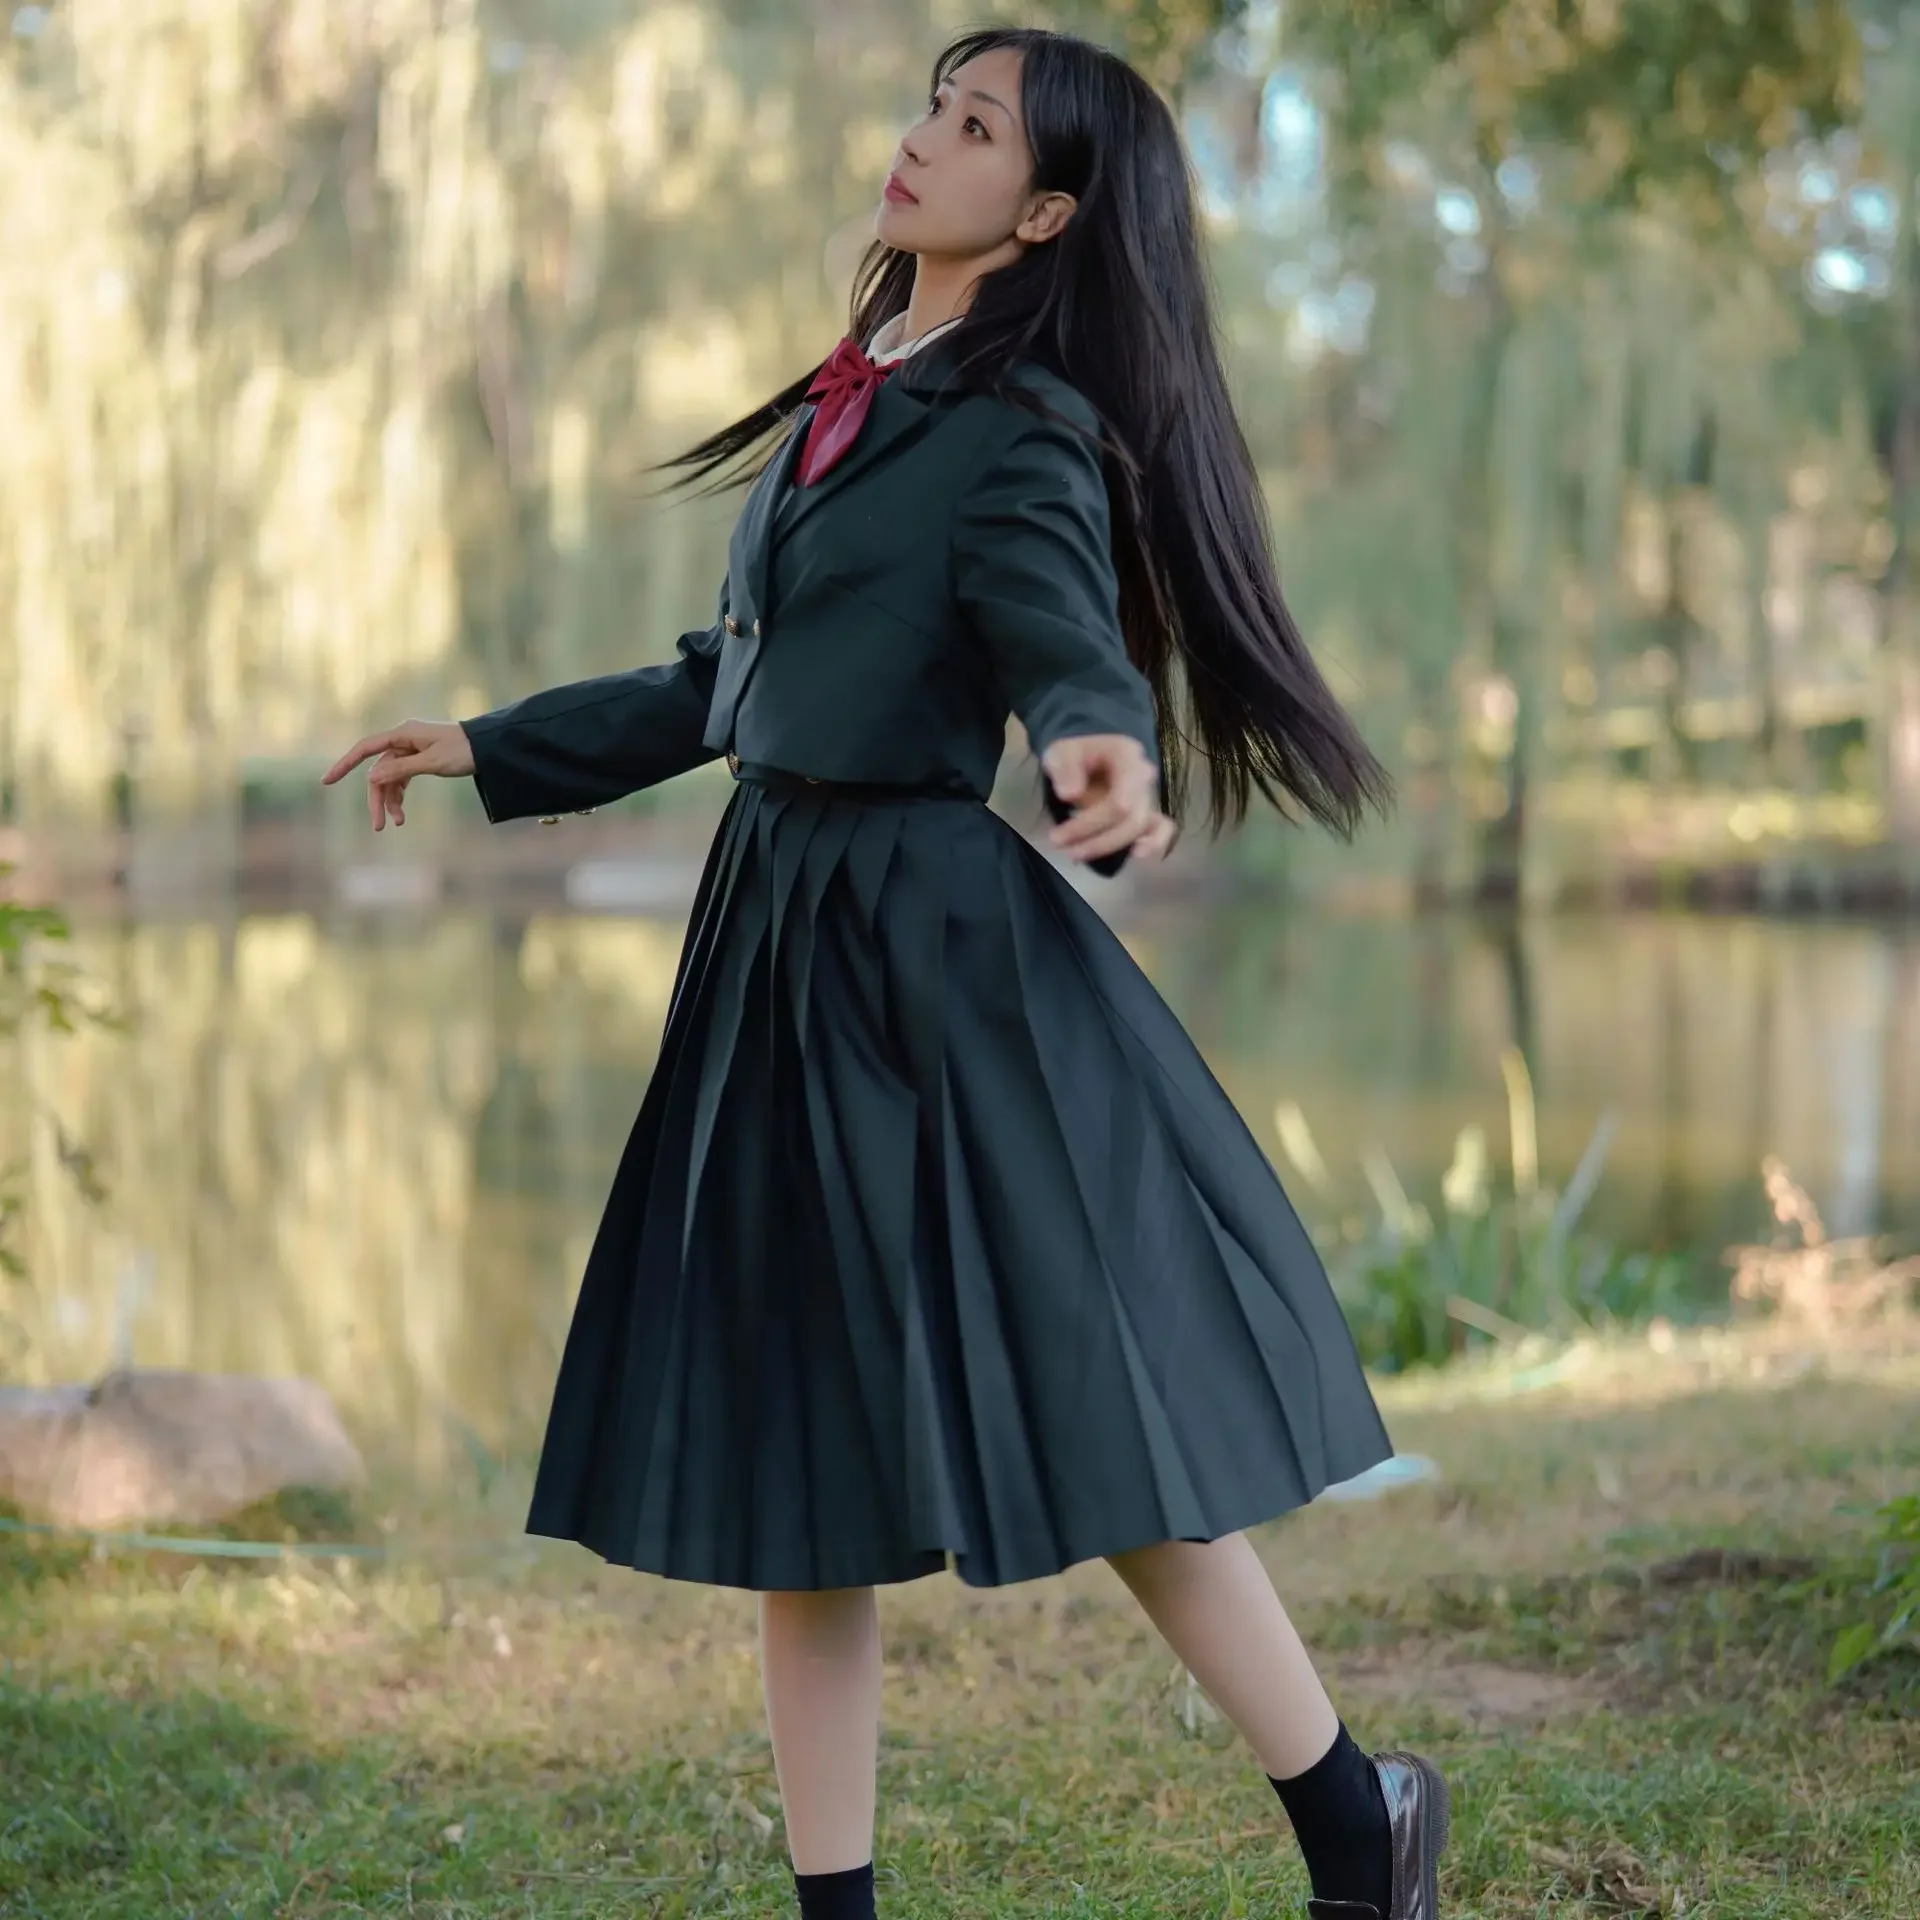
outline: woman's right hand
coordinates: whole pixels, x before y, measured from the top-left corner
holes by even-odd
[[[322,776],[322,784],[334,784],[366,760],[376,759],[368,775],[369,808],[375,832],[382,830],[388,817],[397,825],[405,825],[404,800],[407,785],[415,776],[471,777],[475,764],[471,744],[462,727],[456,722],[409,721],[398,727],[362,738]]]

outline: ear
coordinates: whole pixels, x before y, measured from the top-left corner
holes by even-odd
[[[1015,231],[1015,238],[1027,244],[1041,244],[1057,237],[1077,209],[1077,201],[1074,196],[1057,191],[1039,195]]]

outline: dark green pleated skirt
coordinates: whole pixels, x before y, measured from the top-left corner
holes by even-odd
[[[951,1566],[966,1583],[1002,1585],[1164,1539],[1211,1539],[1295,1508],[1392,1451],[1320,1261],[1258,1145],[1180,1025],[1105,923],[1038,851],[976,798],[878,797],[747,780],[737,786],[704,869],[657,1063],[591,1254],[560,1371],[527,1527],[659,1575],[750,1589],[817,1589],[907,1580]]]

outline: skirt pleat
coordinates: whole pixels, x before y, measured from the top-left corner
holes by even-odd
[[[590,1256],[563,1358],[528,1530],[584,1543],[610,1561],[677,1578],[754,1589],[814,1589],[904,1581],[950,1566],[971,1585],[1003,1585],[1164,1539],[1210,1539],[1298,1507],[1392,1451],[1321,1264],[1265,1156],[1182,1028],[1109,928],[1041,854],[978,801],[943,797],[875,799],[746,781],[736,787],[697,890],[657,1063]]]

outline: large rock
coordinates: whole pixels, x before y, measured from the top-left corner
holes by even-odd
[[[203,1523],[217,1520],[290,1487],[342,1488],[362,1481],[364,1466],[325,1390],[310,1381],[157,1370],[112,1371],[93,1385],[0,1389],[0,1498],[29,1518],[74,1528],[102,1530],[134,1524]]]

